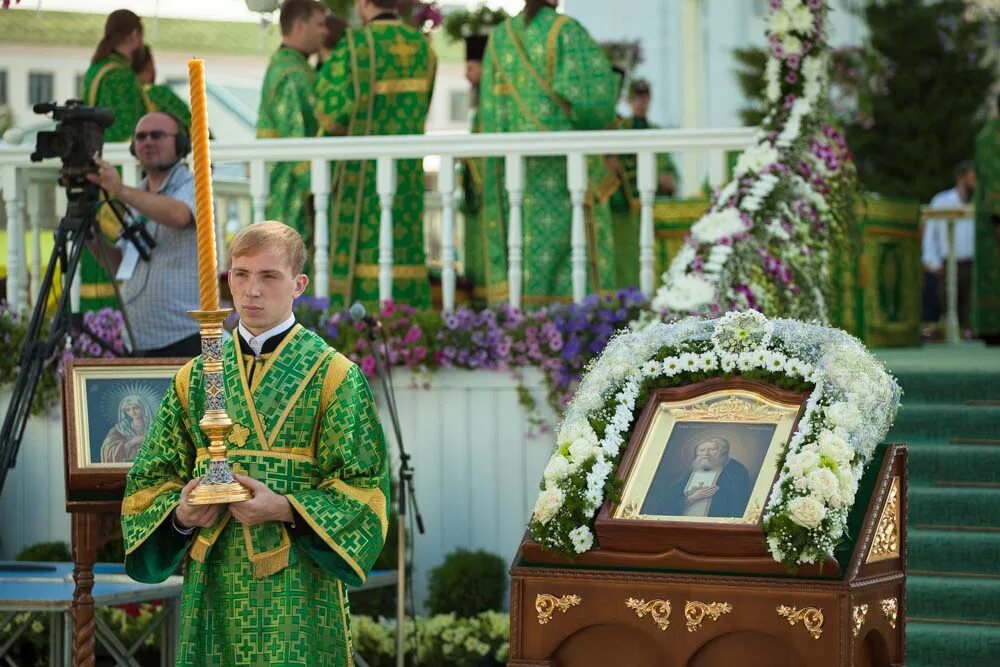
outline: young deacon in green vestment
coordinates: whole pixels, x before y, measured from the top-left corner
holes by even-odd
[[[230,287],[240,320],[237,336],[222,343],[227,411],[234,424],[227,438],[228,456],[238,479],[254,493],[252,500],[226,505],[191,505],[187,498],[209,466],[208,440],[197,426],[206,408],[201,355],[178,371],[128,474],[122,517],[127,573],[141,582],[160,582],[186,562],[178,664],[211,666],[262,665],[352,665],[347,586],[361,584],[385,544],[389,495],[388,459],[383,432],[368,383],[359,368],[316,335],[295,323],[291,305],[309,281],[302,272],[305,250],[300,235],[280,222],[261,222],[243,230],[231,241]]]
[[[483,62],[480,109],[483,132],[561,131],[609,128],[614,118],[617,84],[611,66],[599,46],[578,21],[554,11],[555,0],[527,0],[524,11],[501,24],[492,32]],[[572,299],[571,229],[572,209],[567,187],[565,158],[557,156],[526,158],[522,211],[523,225],[523,302],[527,305]],[[484,178],[483,228],[489,237],[486,276],[489,302],[497,303],[508,298],[505,226],[509,210],[504,185],[504,158],[488,158]],[[604,187],[588,187],[585,200],[588,292],[603,292],[613,287],[614,277],[611,221],[607,201],[611,191]],[[609,181],[601,158],[588,160],[589,183],[606,185]]]
[[[408,134],[422,134],[433,88],[436,60],[427,38],[418,30],[400,21],[396,14],[397,0],[357,0],[356,9],[365,27],[348,29],[318,73],[316,84],[317,116],[322,136],[358,136]],[[380,209],[376,185],[376,161],[338,161],[333,174],[330,221],[331,267],[330,306],[345,307],[358,299],[373,308],[379,302],[379,233]],[[393,300],[420,308],[430,306],[430,291],[424,252],[423,219],[424,182],[421,160],[397,160],[396,189],[393,205]]]
[[[620,288],[639,285],[639,240],[641,203],[637,187],[637,158],[635,154],[624,154],[607,158],[608,169],[616,178],[618,186],[612,195],[610,201],[614,222],[616,285]],[[617,129],[653,129],[658,127],[648,121],[647,116],[651,97],[649,82],[639,79],[631,82],[629,86],[628,102],[632,112],[631,118],[618,118],[613,126]],[[657,195],[672,196],[676,189],[677,170],[669,154],[658,154],[657,159]]]
[[[315,101],[313,90],[316,72],[307,59],[319,51],[327,34],[324,6],[317,0],[284,0],[280,13],[282,45],[271,58],[265,75],[258,114],[257,138],[315,137],[318,130],[314,111]],[[283,221],[297,230],[304,238],[307,249],[306,272],[310,270],[313,247],[313,222],[311,212],[311,182],[309,161],[273,163],[269,165],[270,178],[266,209],[267,218]]]
[[[975,252],[973,293],[974,297],[973,324],[975,333],[991,344],[1000,344],[1000,96],[996,100],[995,116],[989,120],[977,136],[974,155],[977,185],[974,199],[976,215]]]
[[[144,114],[155,109],[147,106],[142,94],[142,87],[131,66],[136,53],[143,45],[143,27],[140,17],[128,10],[121,9],[108,14],[103,35],[92,57],[91,64],[85,74],[80,95],[86,105],[106,108],[114,112],[114,123],[103,132],[105,143],[130,141],[136,125]],[[87,249],[82,256],[79,272],[81,283],[81,310],[85,311],[118,306],[110,276]],[[108,222],[102,225],[102,231],[111,238],[116,237],[121,228],[109,210],[100,217]]]

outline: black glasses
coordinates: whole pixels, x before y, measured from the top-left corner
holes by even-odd
[[[153,140],[160,140],[166,137],[174,137],[178,135],[175,133],[170,133],[160,130],[153,130],[151,131],[139,131],[134,134],[134,140],[137,142],[145,140],[147,137]]]

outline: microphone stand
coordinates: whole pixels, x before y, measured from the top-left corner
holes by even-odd
[[[363,318],[368,329],[366,337],[368,348],[375,360],[376,368],[386,400],[400,458],[397,492],[398,496],[397,595],[397,612],[396,661],[397,667],[404,667],[405,647],[405,628],[406,562],[406,528],[407,502],[411,503],[419,534],[424,534],[424,523],[417,504],[413,483],[413,469],[410,464],[410,455],[406,452],[399,421],[388,354],[389,345],[385,330],[375,318]],[[374,347],[376,329],[380,332],[384,351],[380,355]]]

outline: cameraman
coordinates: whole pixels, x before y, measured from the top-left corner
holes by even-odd
[[[164,112],[153,112],[142,117],[135,128],[131,149],[145,172],[145,177],[136,188],[124,186],[115,167],[97,158],[98,173],[86,175],[89,180],[106,190],[110,198],[124,203],[137,224],[144,225],[155,243],[148,261],[140,260],[138,251],[127,241],[119,240],[117,246],[109,248],[96,238],[88,242],[95,254],[121,284],[120,291],[123,310],[131,327],[131,348],[134,355],[147,357],[194,356],[200,353],[199,327],[186,311],[199,308],[198,272],[192,268],[197,256],[197,241],[194,219],[195,206],[193,176],[182,159],[190,149],[190,139],[174,116]]]

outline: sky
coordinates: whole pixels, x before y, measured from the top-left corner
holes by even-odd
[[[255,22],[260,19],[260,15],[248,9],[245,0],[50,0],[20,0],[20,5],[11,4],[20,9],[65,10],[92,13],[105,13],[122,8],[129,9],[143,17],[151,18],[155,16],[168,17]],[[524,0],[491,0],[486,3],[492,7],[502,7],[511,12],[519,11]],[[472,7],[480,5],[480,0],[446,0],[443,4],[453,5],[462,4]]]

